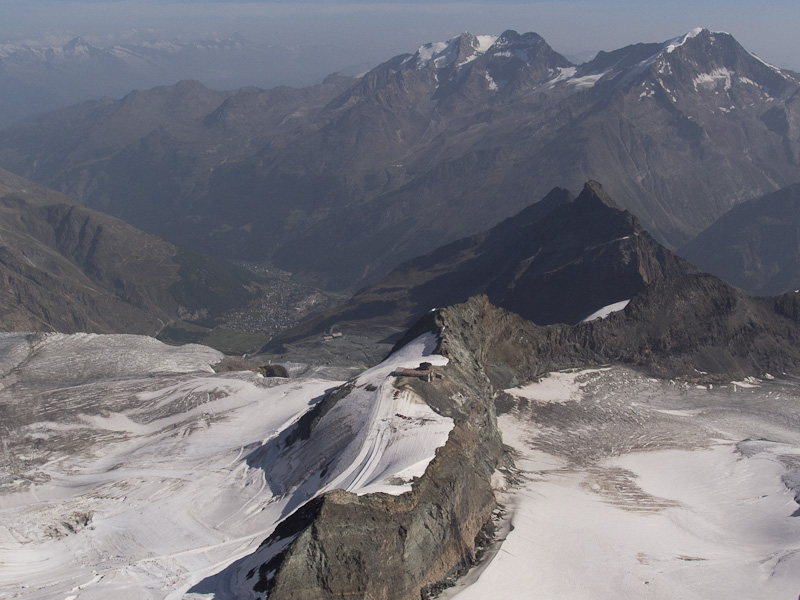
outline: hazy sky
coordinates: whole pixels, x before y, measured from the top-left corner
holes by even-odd
[[[144,35],[169,37],[224,37],[238,31],[250,39],[267,39],[281,45],[324,43],[352,49],[352,57],[379,62],[401,52],[414,51],[421,43],[448,39],[464,31],[499,34],[506,29],[538,32],[557,50],[570,55],[585,50],[608,50],[639,41],[663,41],[699,26],[730,32],[749,50],[779,66],[800,70],[800,0],[637,0],[552,0],[548,2],[461,2],[446,0],[341,2],[310,0],[240,2],[235,0],[0,0],[0,41],[65,37],[83,35],[95,41],[124,39]]]

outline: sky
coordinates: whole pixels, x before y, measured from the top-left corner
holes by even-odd
[[[138,41],[140,37],[179,38],[203,38],[226,37],[237,32],[254,41],[267,41],[283,46],[325,44],[347,49],[353,61],[380,62],[402,52],[413,52],[422,43],[449,39],[464,31],[496,35],[507,29],[538,32],[558,51],[568,55],[586,51],[611,50],[635,42],[662,42],[700,26],[731,33],[749,50],[775,65],[800,71],[800,0],[657,0],[556,0],[531,2],[427,0],[409,1],[379,0],[355,2],[324,0],[261,1],[211,0],[0,0],[0,42],[49,39],[55,42],[80,35],[94,42]]]

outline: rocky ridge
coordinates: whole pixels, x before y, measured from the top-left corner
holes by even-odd
[[[800,373],[800,300],[793,294],[770,299],[753,299],[710,275],[688,274],[656,281],[635,297],[624,311],[604,319],[573,325],[538,326],[491,304],[485,296],[472,297],[466,303],[430,312],[396,345],[398,349],[425,332],[436,332],[440,341],[436,352],[450,359],[440,378],[428,383],[414,380],[410,385],[435,411],[453,418],[456,426],[422,477],[413,484],[412,491],[395,497],[380,494],[354,495],[337,489],[316,499],[290,517],[260,546],[266,560],[250,562],[251,597],[327,599],[352,596],[386,600],[426,598],[474,560],[479,543],[485,539],[496,503],[489,483],[492,472],[504,462],[494,407],[503,397],[503,390],[554,370],[617,363],[627,364],[652,375],[705,383],[740,379],[752,375]],[[320,404],[320,408],[349,392],[344,387]],[[313,419],[307,435],[313,436]]]
[[[427,598],[475,561],[482,545],[490,539],[497,506],[490,480],[494,471],[505,460],[492,402],[494,391],[474,358],[453,347],[446,367],[438,369],[439,376],[430,383],[411,378],[393,383],[398,390],[410,389],[441,415],[455,422],[445,445],[439,448],[424,475],[413,482],[410,491],[396,496],[383,493],[357,495],[337,488],[308,502],[284,520],[254,554],[192,590],[202,593],[229,587],[228,581],[244,582],[244,589],[237,588],[237,597],[303,598],[370,597],[376,599]],[[292,447],[305,443],[314,445],[319,428],[332,426],[325,416],[354,391],[355,380],[330,393],[284,437],[281,452],[293,452]],[[313,482],[326,474],[308,475]]]
[[[331,328],[350,335],[367,335],[379,341],[401,334],[429,310],[462,302],[474,295],[485,293],[493,304],[507,309],[541,325],[556,323],[576,323],[602,307],[630,299],[652,282],[667,277],[694,272],[695,268],[659,244],[643,229],[634,216],[617,205],[597,182],[588,182],[576,199],[567,189],[555,188],[543,199],[485,232],[453,242],[427,254],[403,263],[389,274],[360,291],[343,305],[322,313],[281,334],[267,345],[266,352],[284,353],[290,348],[312,344]]]

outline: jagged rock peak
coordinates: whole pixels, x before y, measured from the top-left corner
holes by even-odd
[[[574,201],[580,205],[591,205],[599,203],[605,206],[620,211],[625,210],[611,198],[605,191],[600,183],[594,180],[590,180],[586,182],[582,191]]]
[[[572,63],[553,50],[542,36],[534,32],[528,32],[521,34],[513,30],[506,30],[497,39],[487,54],[494,57],[513,56],[525,63],[529,63],[539,57],[552,55],[556,59],[552,66],[567,67],[573,66]]]
[[[649,59],[643,62],[643,66],[653,65],[658,74],[681,78],[681,75],[693,77],[693,87],[698,88],[722,80],[726,90],[739,81],[772,87],[776,84],[776,77],[784,80],[788,77],[778,68],[762,60],[748,51],[729,33],[701,28],[696,28],[685,34],[664,42],[660,50]],[[672,72],[680,64],[679,72]]]
[[[406,59],[407,63],[419,69],[427,67],[439,68],[451,65],[460,66],[472,60],[485,53],[498,40],[497,36],[487,35],[477,36],[465,31],[460,35],[445,42],[430,42],[420,47],[415,54]]]
[[[75,37],[63,46],[63,50],[66,54],[77,55],[86,54],[95,49],[91,46],[81,37]]]
[[[521,34],[514,30],[509,29],[503,32],[497,39],[496,44],[498,47],[513,46],[532,46],[544,41],[544,39],[538,34],[534,32],[528,32]]]

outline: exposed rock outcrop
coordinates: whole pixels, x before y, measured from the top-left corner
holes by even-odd
[[[476,297],[461,305],[432,313],[423,327],[435,326],[447,330],[443,348],[457,348],[474,356],[496,387],[507,388],[554,370],[612,363],[627,364],[659,377],[704,381],[726,381],[768,373],[779,374],[800,372],[800,295],[794,293],[772,298],[752,298],[714,276],[703,274],[692,274],[656,282],[632,300],[625,310],[601,319],[572,326],[560,325],[540,327],[489,303],[485,296]]]
[[[556,369],[615,363],[628,364],[657,376],[709,382],[756,375],[800,372],[800,298],[794,294],[756,300],[711,275],[689,274],[657,280],[635,297],[624,311],[599,320],[573,325],[538,326],[489,302],[486,296],[476,296],[461,304],[430,312],[396,345],[397,350],[423,333],[434,332],[440,337],[437,352],[450,359],[442,378],[429,383],[410,379],[409,384],[436,411],[454,419],[455,425],[446,444],[440,448],[423,476],[413,484],[412,491],[395,497],[380,493],[359,496],[340,490],[325,493],[292,515],[261,547],[275,546],[276,552],[248,574],[254,590],[273,599],[371,598],[375,600],[418,600],[472,562],[496,504],[489,478],[504,458],[495,416],[495,402],[502,399],[502,390]],[[297,425],[313,443],[316,408],[305,424]],[[330,395],[318,405],[324,411],[349,391],[345,388]]]

